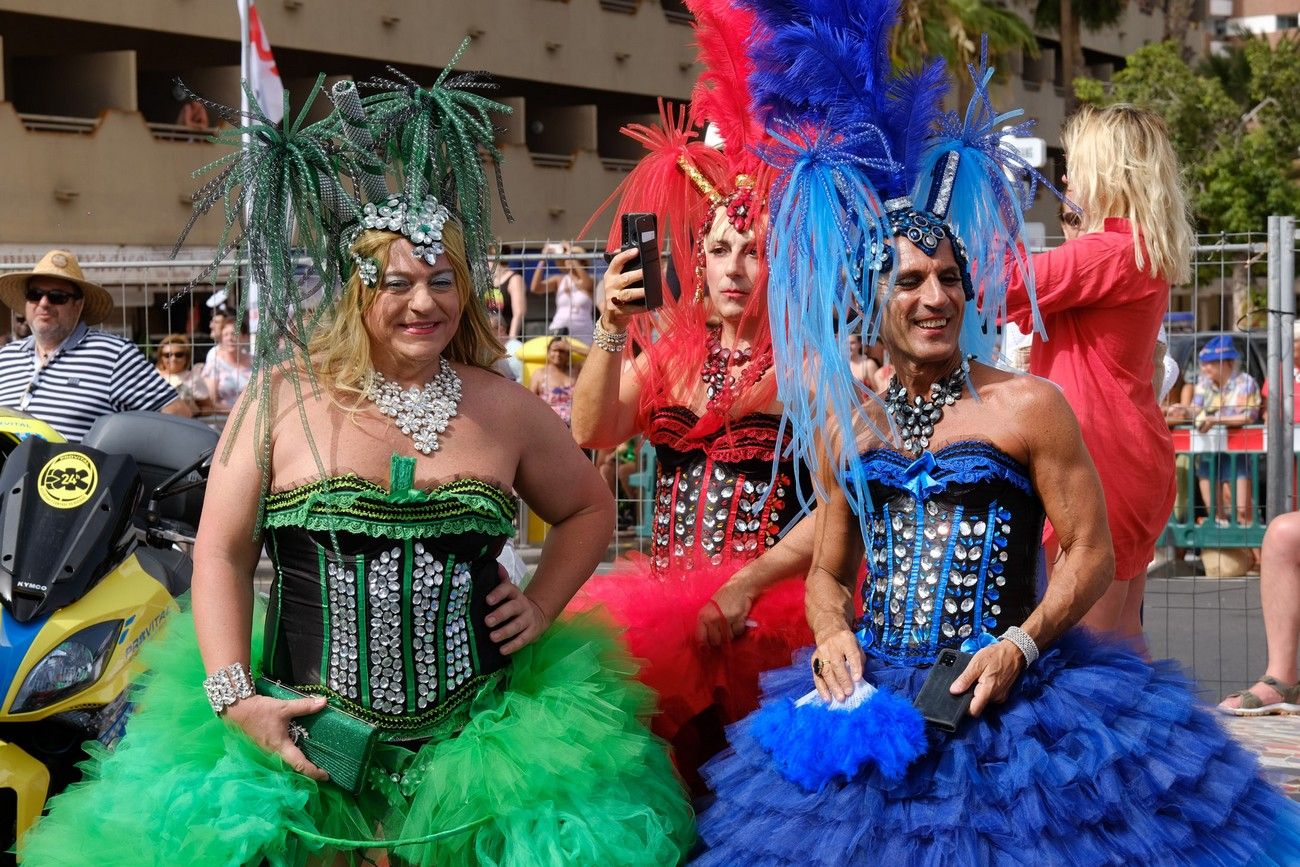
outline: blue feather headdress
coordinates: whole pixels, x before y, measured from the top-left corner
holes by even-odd
[[[757,107],[775,139],[762,155],[776,170],[769,237],[769,300],[779,391],[796,457],[815,466],[826,461],[836,472],[860,516],[867,496],[853,432],[866,428],[882,439],[896,435],[876,396],[852,375],[843,343],[854,331],[871,343],[878,338],[882,312],[892,286],[892,237],[905,236],[931,256],[944,239],[951,240],[968,299],[960,341],[963,353],[991,362],[1010,268],[1019,266],[1033,298],[1032,277],[1021,243],[1024,211],[1042,179],[1003,139],[1026,133],[1029,123],[1011,124],[1022,112],[999,113],[993,108],[988,89],[992,75],[985,45],[979,67],[969,67],[975,92],[963,116],[942,111],[950,80],[941,60],[909,72],[891,71],[888,36],[898,16],[899,0],[739,0],[754,12],[763,29],[751,44],[751,87]]]

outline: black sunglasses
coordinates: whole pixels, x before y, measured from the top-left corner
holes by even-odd
[[[51,290],[32,287],[28,287],[25,294],[26,302],[36,304],[46,297],[51,305],[60,306],[72,300],[80,300],[83,296],[78,292],[67,292],[59,290]]]
[[[163,358],[184,358],[188,357],[189,353],[185,351],[160,351],[159,356]]]
[[[1082,223],[1082,216],[1074,211],[1062,209],[1059,216],[1060,221],[1063,225],[1076,229],[1080,227]]]

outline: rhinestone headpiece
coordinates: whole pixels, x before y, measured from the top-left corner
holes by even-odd
[[[442,228],[451,216],[450,211],[431,195],[426,195],[421,201],[411,202],[400,196],[391,196],[381,204],[367,203],[363,208],[361,219],[353,233],[352,243],[362,231],[370,229],[400,233],[412,243],[414,255],[432,267],[443,253]],[[378,264],[374,259],[352,253],[363,283],[369,287],[375,286],[379,280]]]

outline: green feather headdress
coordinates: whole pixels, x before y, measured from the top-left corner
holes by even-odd
[[[466,40],[432,86],[424,87],[390,67],[394,79],[376,78],[361,85],[374,92],[362,98],[352,80],[337,82],[328,93],[335,107],[325,119],[311,124],[304,122],[324,86],[322,74],[292,121],[285,93],[286,119],[283,128],[267,118],[247,85],[248,113],[196,97],[231,126],[213,139],[235,150],[195,172],[195,177],[209,177],[193,198],[193,211],[172,252],[175,257],[198,219],[223,204],[224,225],[213,261],[186,288],[211,281],[232,256],[246,256],[249,278],[257,286],[258,325],[252,353],[253,373],[247,394],[229,423],[241,425],[251,407],[268,407],[272,371],[281,370],[302,394],[297,370],[310,370],[307,348],[314,330],[333,308],[354,268],[365,266],[353,260],[349,248],[359,229],[373,222],[377,210],[395,202],[414,213],[440,212],[462,224],[476,294],[489,288],[487,253],[492,236],[490,183],[484,168],[484,156],[494,165],[496,187],[509,220],[491,115],[511,113],[511,108],[477,92],[493,86],[478,75],[451,72],[470,42]],[[254,413],[264,485],[270,449],[270,412]],[[246,313],[248,296],[239,294],[240,315]],[[226,286],[233,288],[238,269],[232,268]],[[423,226],[437,234],[441,224]]]

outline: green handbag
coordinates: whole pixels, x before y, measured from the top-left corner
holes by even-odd
[[[331,782],[354,795],[359,792],[365,779],[379,734],[375,726],[337,707],[327,705],[324,709],[314,714],[298,717],[292,722],[301,729],[295,742],[308,760],[329,774]],[[257,694],[281,700],[294,700],[308,697],[306,694],[264,677],[256,679],[255,688]]]

